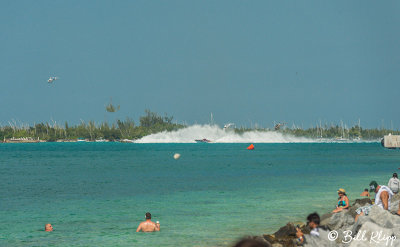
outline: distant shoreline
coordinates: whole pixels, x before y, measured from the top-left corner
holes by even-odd
[[[383,138],[383,136],[390,134],[395,135],[400,135],[400,131],[382,128],[378,129],[365,129],[360,126],[360,123],[351,127],[347,127],[342,121],[341,124],[318,124],[317,126],[304,129],[294,125],[290,128],[284,123],[279,123],[271,128],[256,127],[250,128],[236,125],[232,123],[227,124],[222,128],[215,124],[195,125],[178,124],[173,118],[167,115],[161,116],[149,110],[145,110],[145,115],[140,117],[139,124],[129,118],[122,120],[117,120],[113,123],[109,124],[108,122],[97,123],[93,121],[84,122],[82,119],[80,124],[70,126],[67,122],[60,124],[55,121],[35,124],[32,126],[14,121],[5,126],[0,126],[0,140],[9,143],[15,143],[58,142],[78,142],[82,141],[99,142],[115,141],[120,142],[133,142],[147,136],[163,132],[169,133],[196,126],[201,126],[209,128],[214,128],[213,131],[221,134],[221,131],[238,136],[253,132],[253,134],[268,133],[300,138],[306,138],[320,142],[360,142],[370,141],[374,142]],[[189,141],[206,138],[212,140],[210,136],[193,136]],[[209,133],[201,133],[201,135],[206,135]],[[250,137],[246,140],[252,140]],[[190,134],[194,133],[189,131]]]
[[[152,144],[150,143],[159,144],[196,144],[196,142],[172,142],[168,143],[164,142],[150,142],[148,143],[136,142],[136,140],[131,140],[127,139],[121,140],[111,140],[103,139],[99,140],[77,139],[61,139],[53,141],[44,140],[28,138],[11,138],[9,139],[5,139],[2,141],[0,143],[14,144],[21,143],[27,144],[28,143],[124,143],[147,144]],[[325,139],[323,140],[316,140],[313,142],[275,142],[278,144],[302,143],[309,143],[332,144],[344,144],[365,143],[379,143],[381,140],[359,140],[355,141],[349,140],[344,142],[342,141],[337,141],[334,139]],[[211,144],[235,144],[246,143],[248,142],[214,142]],[[253,142],[259,144],[272,144],[274,143],[268,142]],[[202,145],[201,143],[197,145]]]

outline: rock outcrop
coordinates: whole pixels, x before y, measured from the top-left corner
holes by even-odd
[[[400,216],[395,214],[399,208],[400,199],[400,195],[396,195],[392,198],[390,210],[384,210],[375,205],[371,207],[370,211],[368,216],[360,216],[355,223],[356,209],[362,206],[372,205],[372,201],[368,198],[362,199],[357,199],[349,209],[335,214],[329,213],[321,216],[321,224],[320,237],[315,237],[308,235],[310,229],[304,225],[299,226],[305,235],[306,239],[304,246],[309,247],[333,246],[346,247],[378,247],[389,246],[400,247]],[[264,239],[270,243],[274,247],[289,247],[298,246],[296,239],[296,225],[293,223],[288,223],[273,234],[269,234],[263,235]]]

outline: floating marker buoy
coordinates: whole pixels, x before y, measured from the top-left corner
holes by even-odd
[[[179,153],[175,153],[173,157],[174,157],[175,160],[179,159],[181,155]]]
[[[252,144],[246,148],[249,150],[254,150],[254,145]]]

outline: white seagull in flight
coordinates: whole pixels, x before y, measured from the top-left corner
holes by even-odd
[[[49,84],[50,83],[54,83],[52,82],[59,79],[59,78],[60,77],[51,77],[47,80]]]

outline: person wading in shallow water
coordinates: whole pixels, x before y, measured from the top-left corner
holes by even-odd
[[[370,197],[370,192],[369,194],[367,187],[360,195],[360,196],[365,197]]]
[[[159,222],[155,223],[151,221],[151,215],[148,211],[145,216],[146,220],[146,221],[140,223],[136,231],[137,232],[141,232],[139,231],[145,232],[149,232],[160,231],[160,226]]]

